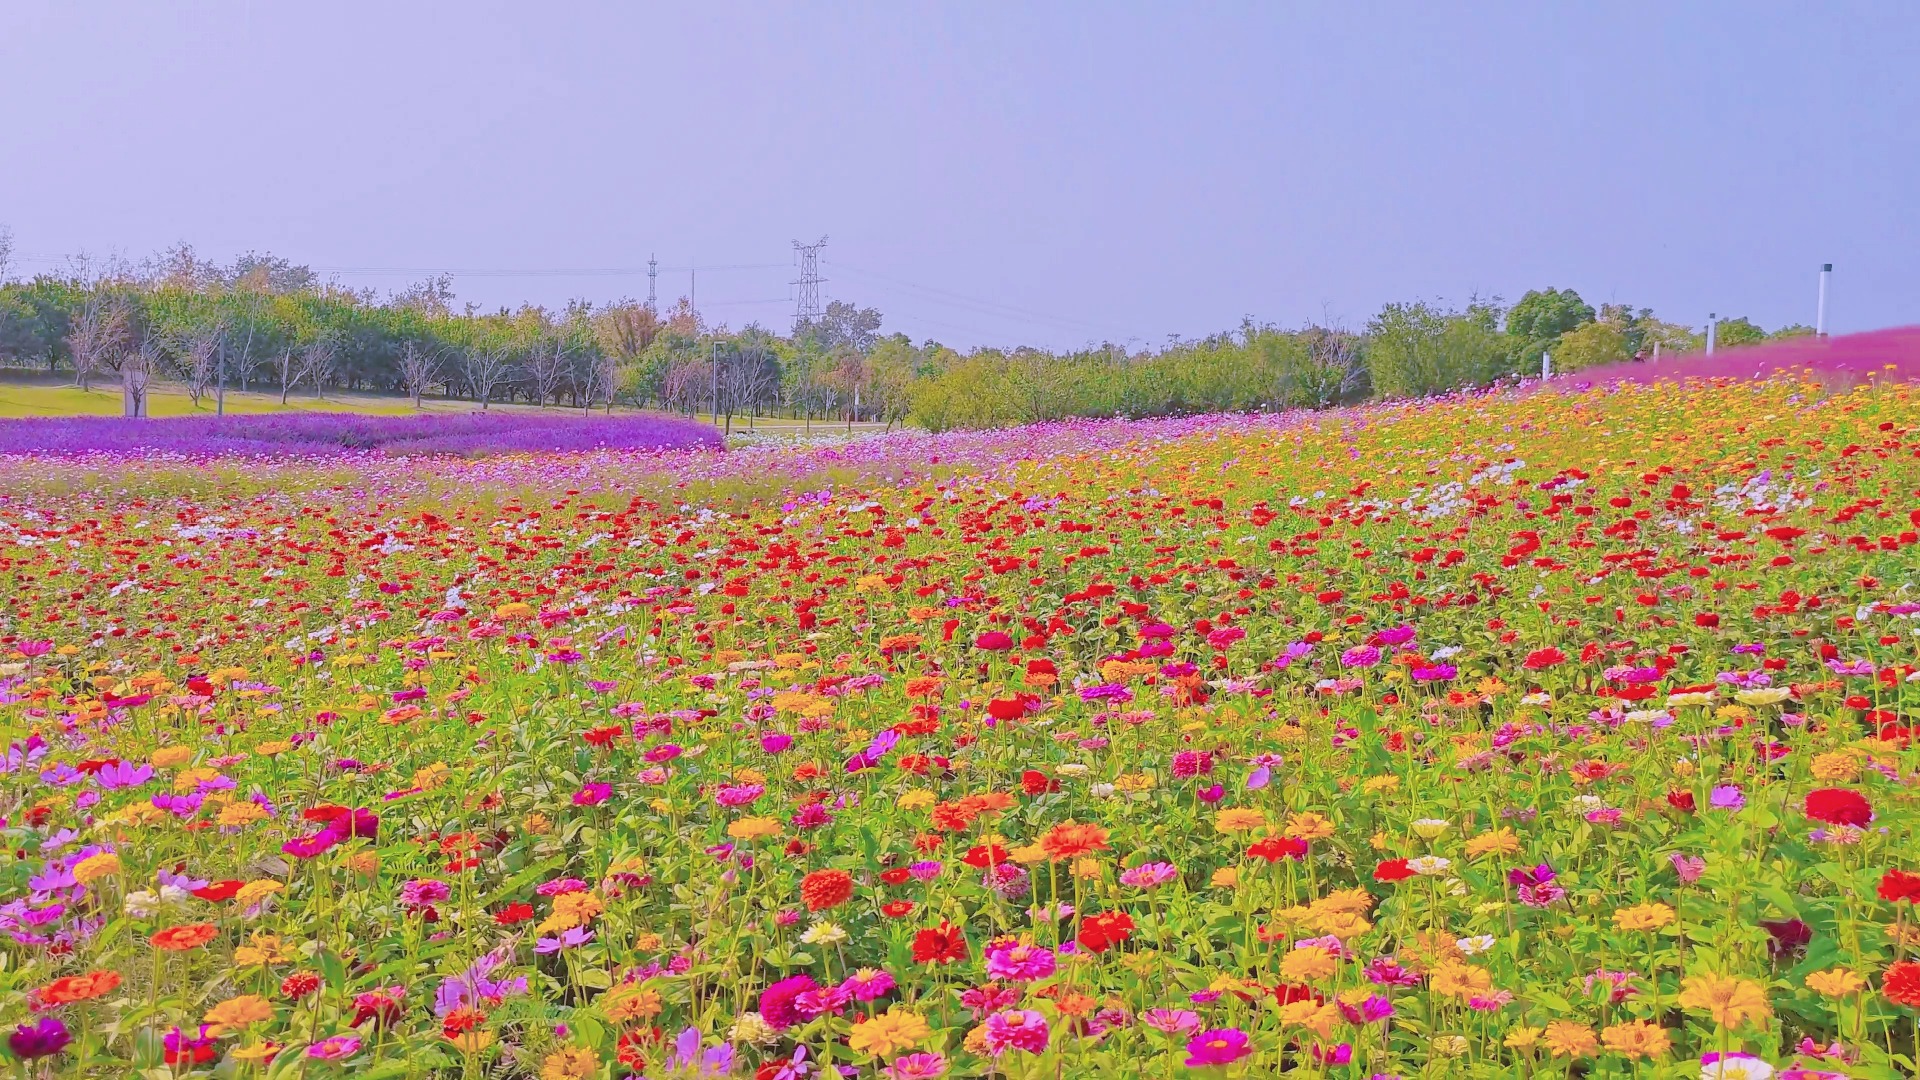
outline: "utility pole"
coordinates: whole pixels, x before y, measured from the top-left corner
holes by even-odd
[[[648,266],[649,287],[647,305],[648,313],[657,317],[657,284],[658,262],[657,257],[650,255]]]
[[[1823,338],[1827,336],[1827,305],[1829,280],[1833,267],[1832,263],[1824,263],[1818,281],[1818,295],[1816,321],[1816,336]]]
[[[717,428],[720,424],[720,416],[718,410],[720,382],[719,368],[717,358],[717,341],[710,340],[710,366],[712,370],[712,411],[713,423]]]
[[[824,281],[819,272],[819,252],[827,243],[828,238],[824,234],[816,244],[805,245],[794,239],[793,245],[800,270],[798,280],[791,283],[797,287],[793,328],[797,332],[802,325],[819,319],[823,311],[820,294],[820,286]]]
[[[1713,356],[1715,349],[1717,325],[1717,313],[1710,313],[1706,334],[1705,352],[1706,356]]]

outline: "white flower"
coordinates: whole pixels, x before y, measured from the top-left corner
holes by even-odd
[[[1734,696],[1739,703],[1750,706],[1759,706],[1775,704],[1785,700],[1792,693],[1789,687],[1763,687],[1739,691]]]
[[[1769,1080],[1775,1073],[1774,1067],[1760,1058],[1743,1053],[1731,1053],[1723,1056],[1715,1062],[1702,1065],[1700,1075],[1702,1080]]]
[[[811,925],[801,936],[801,941],[807,945],[838,944],[848,939],[848,932],[836,923],[822,922]]]
[[[1471,956],[1488,951],[1493,948],[1497,941],[1492,935],[1478,935],[1458,939],[1455,944],[1462,953]]]
[[[1709,705],[1713,703],[1715,696],[1713,691],[1692,691],[1694,692],[1677,693],[1668,695],[1667,703],[1670,708],[1675,708],[1692,705]]]
[[[164,903],[171,906],[179,906],[187,903],[192,894],[182,887],[177,885],[168,884],[161,886],[159,893],[159,899]]]
[[[1636,710],[1626,713],[1625,718],[1628,722],[1651,724],[1662,720],[1671,719],[1670,715],[1665,709],[1650,709],[1646,710]]]
[[[1091,785],[1089,789],[1090,793],[1097,798],[1108,798],[1114,795],[1116,789],[1114,784],[1102,782]]]
[[[1443,857],[1432,855],[1423,855],[1410,860],[1407,865],[1409,869],[1422,876],[1433,876],[1445,873],[1451,866],[1450,860]]]
[[[764,1047],[773,1045],[779,1041],[780,1035],[764,1018],[759,1012],[747,1012],[738,1017],[729,1030],[728,1035],[729,1041],[742,1042]]]
[[[1450,827],[1450,823],[1444,819],[1432,818],[1424,818],[1413,821],[1412,826],[1414,833],[1423,839],[1430,841],[1445,833]]]
[[[1523,696],[1520,700],[1524,704],[1532,706],[1543,707],[1551,705],[1553,698],[1548,692],[1538,691]]]
[[[127,915],[136,918],[149,918],[155,915],[161,910],[162,904],[161,898],[151,891],[140,890],[128,893],[123,903],[123,909]]]
[[[1592,795],[1580,795],[1569,798],[1569,804],[1574,811],[1580,813],[1585,813],[1604,808],[1605,803],[1602,798]]]
[[[1463,648],[1459,646],[1446,646],[1431,651],[1430,658],[1435,661],[1443,661],[1461,653]]]
[[[1089,766],[1082,763],[1064,763],[1056,766],[1056,772],[1062,776],[1076,777],[1086,774],[1089,770]]]

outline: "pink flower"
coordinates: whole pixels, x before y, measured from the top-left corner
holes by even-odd
[[[1048,1023],[1042,1014],[1033,1010],[1010,1009],[990,1016],[986,1022],[986,1044],[988,1051],[996,1057],[1009,1048],[1017,1049],[1037,1055],[1046,1049],[1049,1037]]]
[[[1009,943],[990,948],[987,954],[986,973],[989,978],[1026,982],[1036,981],[1052,976],[1056,966],[1056,960],[1052,951],[1042,946],[1019,943]]]

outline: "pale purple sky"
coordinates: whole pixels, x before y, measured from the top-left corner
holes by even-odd
[[[270,251],[385,291],[438,267],[456,270],[456,293],[486,305],[645,296],[645,275],[530,274],[526,271],[702,265],[697,298],[709,318],[788,326],[793,239],[828,234],[825,295],[881,308],[888,328],[961,346],[1161,341],[1235,327],[1243,315],[1288,324],[1326,316],[1357,327],[1384,301],[1575,287],[1591,302],[1629,301],[1697,326],[1711,310],[1774,325],[1813,321],[1817,266],[1835,262],[1830,328],[1842,331],[1920,322],[1920,10],[1912,0],[1871,3],[1155,4],[715,4],[6,0],[0,12],[0,213],[30,274],[75,251],[139,257],[183,238],[222,262],[247,249]],[[662,272],[662,303],[687,292],[686,272]]]

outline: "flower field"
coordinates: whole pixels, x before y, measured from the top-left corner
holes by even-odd
[[[1920,1045],[1920,859],[1912,723],[1920,702],[1920,403],[1903,384],[1833,388],[1781,378],[1470,396],[1318,414],[1115,422],[736,451],[577,449],[472,460],[331,449],[315,458],[214,460],[140,454],[0,458],[0,827],[0,1018],[17,1075],[116,1077],[1048,1077],[1904,1077]]]

